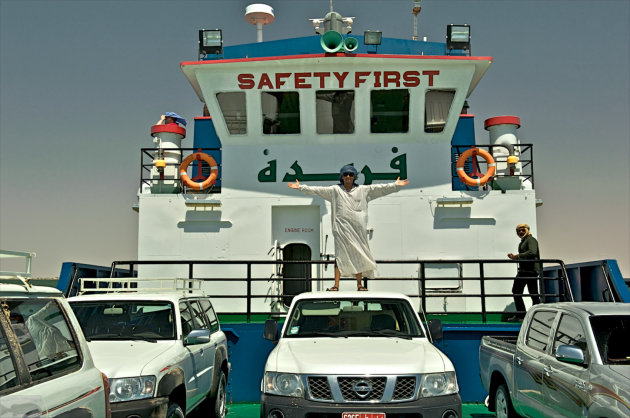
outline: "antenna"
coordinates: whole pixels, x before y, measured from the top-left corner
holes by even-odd
[[[412,10],[412,14],[414,17],[413,31],[413,35],[412,40],[418,40],[417,27],[418,19],[418,15],[419,15],[421,11],[421,7],[420,6],[421,0],[414,0],[414,6]]]
[[[273,22],[274,20],[274,12],[272,7],[268,5],[264,4],[252,4],[247,6],[245,10],[245,20],[249,23],[254,24],[257,28],[257,42],[262,42],[263,40],[262,27]]]

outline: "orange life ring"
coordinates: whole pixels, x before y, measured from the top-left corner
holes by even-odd
[[[456,164],[456,171],[461,181],[470,186],[476,187],[484,185],[494,176],[496,167],[495,161],[489,152],[478,148],[469,148],[461,154]],[[481,178],[472,178],[465,173],[464,168],[465,161],[474,154],[479,155],[486,160],[488,167],[487,173]]]
[[[210,155],[200,152],[196,152],[186,157],[182,162],[180,166],[180,178],[183,184],[188,187],[200,190],[203,190],[215,184],[218,177],[218,166],[215,160]],[[202,182],[195,182],[191,180],[187,174],[187,168],[193,160],[204,160],[211,168],[211,174]]]

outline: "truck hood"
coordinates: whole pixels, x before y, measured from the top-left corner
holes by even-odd
[[[146,366],[162,354],[174,349],[173,347],[178,341],[158,341],[157,343],[141,341],[109,340],[111,341],[90,341],[88,345],[96,367],[106,374],[108,378],[130,377],[144,375],[155,375],[159,371],[153,370],[145,370]]]
[[[397,338],[380,338],[354,337],[350,338],[285,338],[280,340],[277,346],[270,354],[267,361],[265,370],[292,373],[317,374],[414,374],[453,371],[453,365],[447,357],[425,339],[408,340]]]

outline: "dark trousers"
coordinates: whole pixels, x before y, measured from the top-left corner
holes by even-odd
[[[516,314],[520,316],[524,316],[525,306],[522,296],[519,295],[523,293],[526,285],[531,296],[532,304],[536,304],[540,303],[540,298],[535,294],[538,294],[538,276],[537,272],[519,271],[513,284],[512,291],[516,309],[516,311],[522,311]]]

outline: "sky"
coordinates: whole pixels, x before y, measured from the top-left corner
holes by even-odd
[[[256,42],[256,28],[244,21],[244,8],[255,1],[229,0],[182,1],[0,0],[0,249],[36,252],[32,269],[33,277],[57,277],[65,260],[107,266],[114,260],[137,258],[137,213],[132,210],[139,184],[140,148],[153,146],[148,130],[165,111],[175,111],[189,120],[201,115],[202,106],[183,74],[178,63],[197,59],[198,29],[222,28],[225,45]],[[482,120],[497,115],[516,115],[522,120],[518,135],[522,143],[533,143],[537,197],[544,201],[538,212],[537,234],[544,258],[560,258],[567,263],[616,258],[625,278],[630,276],[630,0],[422,0],[418,36],[443,43],[448,23],[470,23],[473,55],[494,57],[494,62],[468,101],[475,116],[477,141],[487,137]],[[353,34],[377,28],[387,37],[410,39],[413,33],[412,0],[334,0],[334,10],[345,16],[354,16]],[[308,18],[322,18],[329,10],[329,0],[268,0],[275,12],[275,22],[264,28],[264,40],[315,34]]]

